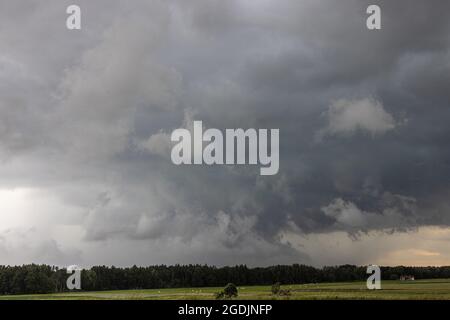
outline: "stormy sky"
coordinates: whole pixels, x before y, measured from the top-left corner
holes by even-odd
[[[450,2],[446,0],[359,1],[269,0],[192,0],[188,1],[60,0],[0,0],[0,264],[40,263],[89,266],[95,264],[134,265],[188,263],[269,265],[283,263],[328,264],[450,264]],[[177,128],[190,128],[196,119],[209,128],[280,128],[280,168],[277,176],[259,176],[259,166],[174,166],[170,159],[170,133]],[[72,3],[82,7],[82,30],[66,30],[66,7]],[[366,28],[367,5],[378,4],[382,11],[382,30],[371,31]]]

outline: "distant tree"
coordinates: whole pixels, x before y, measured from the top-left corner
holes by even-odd
[[[224,292],[225,297],[229,298],[233,297],[237,297],[238,295],[238,290],[235,284],[231,283],[228,283],[225,287],[223,292]]]
[[[279,284],[281,283],[277,282],[276,283],[272,285],[271,290],[272,294],[275,295],[279,294],[281,285]]]
[[[398,280],[399,278],[400,277],[396,274],[391,274],[390,276],[390,280]]]
[[[91,270],[82,270],[81,277],[82,290],[91,291],[95,290],[96,288],[96,275],[95,271]]]

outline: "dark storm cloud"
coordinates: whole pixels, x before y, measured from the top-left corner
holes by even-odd
[[[243,10],[238,20],[235,16],[224,29],[203,29],[222,39],[234,39],[233,44],[239,44],[226,53],[231,56],[238,55],[240,60],[226,67],[230,76],[223,80],[220,66],[214,67],[208,60],[221,61],[222,57],[212,54],[214,48],[207,47],[205,57],[210,77],[218,84],[198,84],[202,87],[194,96],[192,105],[205,105],[196,117],[208,120],[212,127],[229,126],[265,126],[280,127],[283,137],[281,143],[281,174],[290,177],[284,180],[290,201],[285,203],[269,190],[267,194],[249,182],[246,186],[251,199],[257,199],[254,204],[262,207],[258,226],[265,235],[267,231],[277,232],[291,218],[305,231],[311,232],[336,228],[335,219],[326,215],[321,208],[340,196],[353,202],[363,210],[373,210],[381,218],[379,224],[360,226],[364,231],[373,228],[403,228],[424,223],[433,223],[433,219],[424,215],[431,209],[425,199],[439,190],[446,193],[448,176],[446,142],[448,131],[444,123],[447,118],[445,94],[442,89],[447,83],[449,28],[448,19],[441,9],[449,6],[444,1],[432,5],[421,2],[380,2],[383,12],[383,31],[373,33],[362,27],[367,3],[352,1],[341,4],[281,1],[267,6],[271,15],[251,20],[252,14]],[[367,97],[380,102],[384,113],[390,117],[387,124],[374,124],[346,135],[327,136],[318,143],[310,143],[321,127],[326,127],[326,111],[335,99],[361,100]],[[383,199],[390,194],[416,198],[418,209],[403,210],[401,203],[385,203]],[[374,137],[369,128],[394,127]],[[384,214],[386,210],[398,211],[400,221]],[[194,16],[194,25],[199,28],[205,24],[201,17]],[[433,166],[434,174],[417,166],[423,162],[422,166]],[[332,11],[331,17],[322,13],[326,7]],[[208,12],[209,21],[213,21],[214,12]],[[440,162],[441,171],[434,166],[435,161]],[[243,41],[248,45],[239,46]]]
[[[64,29],[65,2],[2,2],[0,73],[0,155],[6,162],[1,170],[4,187],[46,188],[68,206],[80,209],[69,224],[80,226],[85,242],[123,241],[122,250],[144,243],[155,249],[163,246],[170,253],[190,252],[189,262],[231,263],[238,257],[251,264],[309,259],[279,239],[284,232],[311,234],[343,230],[353,235],[375,229],[403,231],[423,225],[450,225],[448,207],[450,164],[448,137],[450,71],[448,1],[370,1],[382,7],[382,31],[368,31],[365,26],[367,1],[199,1],[138,1],[126,5],[121,1],[80,1],[83,12],[83,30],[71,33]],[[203,120],[206,126],[218,128],[280,128],[280,170],[277,176],[261,177],[256,167],[176,166],[171,164],[169,135],[174,128],[191,126],[193,120]],[[14,34],[21,34],[24,41],[18,41]],[[205,251],[210,259],[201,260]],[[125,254],[120,261],[130,261]]]

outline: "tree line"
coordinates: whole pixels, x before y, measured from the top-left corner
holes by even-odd
[[[365,266],[346,265],[317,268],[305,265],[295,264],[251,268],[243,265],[219,267],[204,265],[161,265],[142,267],[137,266],[122,268],[111,266],[96,266],[81,271],[81,282],[82,290],[89,291],[139,289],[173,288],[182,287],[208,287],[223,286],[229,283],[234,283],[239,286],[262,285],[271,285],[275,283],[290,284],[354,281],[365,281],[368,277]],[[0,266],[0,294],[28,294],[67,292],[66,281],[69,276],[66,269],[54,266],[30,264],[19,266]],[[397,280],[403,275],[413,276],[417,279],[450,278],[450,266],[440,267],[418,267],[399,266],[395,267],[381,267],[382,280]]]

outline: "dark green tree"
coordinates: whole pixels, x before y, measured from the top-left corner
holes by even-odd
[[[225,297],[230,298],[239,296],[238,295],[238,290],[235,284],[231,283],[228,283],[225,287],[223,291],[225,296]]]

